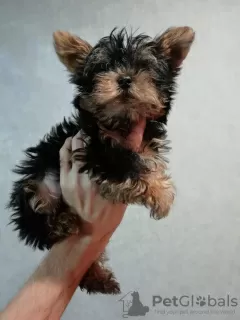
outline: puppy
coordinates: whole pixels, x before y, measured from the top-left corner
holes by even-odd
[[[74,233],[81,232],[81,224],[79,216],[71,212],[62,199],[59,183],[59,151],[67,137],[75,135],[81,129],[86,146],[75,154],[84,164],[80,172],[87,172],[94,183],[98,185],[100,194],[109,201],[143,205],[150,209],[150,215],[157,220],[168,214],[174,199],[174,187],[170,178],[166,172],[167,167],[164,155],[169,150],[165,127],[175,91],[175,82],[182,64],[188,53],[194,38],[194,31],[188,27],[177,27],[169,29],[161,35],[153,39],[145,35],[127,34],[125,29],[118,31],[114,29],[109,36],[103,38],[93,47],[87,42],[78,37],[67,32],[58,31],[54,33],[54,46],[59,59],[66,67],[70,74],[70,80],[76,87],[76,95],[73,102],[75,113],[70,120],[64,119],[62,123],[55,126],[37,145],[26,150],[26,159],[13,170],[22,177],[14,183],[8,207],[13,211],[11,221],[19,232],[19,236],[26,244],[40,249],[49,248],[55,243]],[[93,263],[80,284],[80,288],[92,293],[116,294],[121,291],[112,271],[104,265],[107,256],[103,254],[99,260]],[[133,145],[132,141],[136,134],[141,142],[137,145]]]

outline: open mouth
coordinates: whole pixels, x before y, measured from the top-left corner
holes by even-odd
[[[125,133],[115,130],[117,131],[110,131],[102,128],[103,132],[104,130],[104,135],[109,137],[115,140],[116,141],[125,148],[129,149],[135,152],[139,152],[140,151],[143,139],[144,132],[146,127],[146,118],[144,117],[140,117],[138,121],[133,124],[130,131],[127,135]]]
[[[163,107],[156,104],[145,102],[140,102],[135,99],[130,100],[128,98],[127,102],[123,104],[123,100],[115,102],[115,105],[109,104],[108,116],[115,116],[116,120],[116,124],[115,128],[107,128],[104,124],[101,128],[104,136],[109,137],[114,140],[122,146],[135,152],[141,152],[143,139],[147,121],[156,119],[163,115],[165,111]],[[126,119],[122,116],[125,114],[127,115]],[[124,121],[118,121],[118,117]]]
[[[139,151],[143,140],[143,137],[146,125],[146,118],[142,117],[143,118],[140,118],[138,122],[135,123],[132,127],[130,132],[126,138],[125,139],[125,147],[137,152]]]

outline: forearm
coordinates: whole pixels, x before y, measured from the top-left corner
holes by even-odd
[[[1,314],[0,319],[3,320],[25,320],[60,319],[60,318],[76,289],[81,279],[92,263],[104,249],[109,239],[108,235],[103,241],[93,242],[92,237],[84,237],[72,236],[72,237],[54,246],[43,261],[18,294],[9,304]]]

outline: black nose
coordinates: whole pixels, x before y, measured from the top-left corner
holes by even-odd
[[[125,89],[126,89],[130,88],[132,80],[131,77],[127,76],[122,76],[124,77],[121,77],[118,79],[118,83],[120,87],[120,88]]]

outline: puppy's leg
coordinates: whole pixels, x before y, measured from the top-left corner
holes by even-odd
[[[173,184],[171,180],[166,174],[160,173],[155,172],[154,174],[147,175],[143,177],[136,181],[129,179],[124,182],[119,184],[115,184],[107,182],[103,182],[100,186],[100,192],[102,196],[114,202],[121,202],[127,204],[139,204],[145,206],[151,210],[151,216],[155,219],[160,219],[168,215],[174,200],[175,194],[175,189]]]
[[[104,264],[104,260],[100,257],[98,260],[93,263],[86,273],[81,281],[80,286],[81,290],[85,290],[90,294],[100,293],[105,294],[119,294],[120,292],[120,287],[112,271],[105,266]]]
[[[150,215],[155,219],[160,219],[167,216],[171,208],[174,201],[175,195],[175,189],[173,183],[170,178],[166,175],[151,175],[148,180],[148,185],[145,193],[142,200],[144,205],[150,209]]]
[[[55,212],[59,202],[61,195],[61,191],[57,175],[51,172],[47,172],[42,180],[28,180],[24,187],[25,192],[29,195],[29,204],[33,211],[40,213],[51,213]]]

